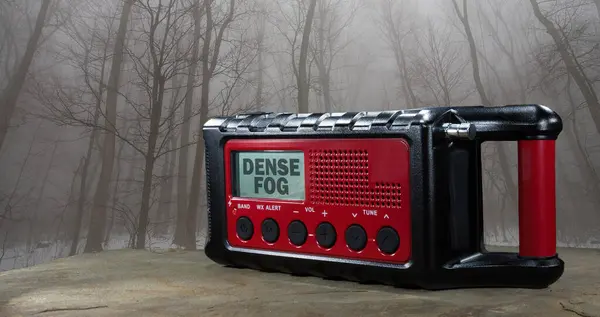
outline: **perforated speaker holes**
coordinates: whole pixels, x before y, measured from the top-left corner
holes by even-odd
[[[340,205],[370,207],[390,207],[399,208],[401,204],[401,186],[397,183],[376,183],[374,188],[369,188],[369,166],[368,151],[359,149],[335,149],[331,150],[309,150],[309,157],[311,196],[312,203],[331,205]]]

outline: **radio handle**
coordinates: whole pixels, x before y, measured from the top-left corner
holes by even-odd
[[[473,125],[477,132],[477,138],[483,141],[508,141],[527,140],[550,139],[556,139],[562,130],[562,121],[559,115],[547,107],[540,105],[506,105],[508,106],[485,107],[481,106],[471,107],[456,107],[449,111],[453,117],[457,117],[460,123],[469,123]]]
[[[543,258],[556,256],[556,192],[555,159],[556,140],[562,129],[562,121],[559,115],[547,107],[539,105],[516,105],[514,106],[484,107],[466,107],[454,108],[453,113],[460,123],[447,123],[442,125],[447,137],[452,138],[459,138],[472,140],[476,138],[480,141],[518,141],[518,199],[519,221],[519,256],[524,257]]]

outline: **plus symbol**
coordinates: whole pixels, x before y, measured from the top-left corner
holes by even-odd
[[[328,213],[325,211],[322,212],[322,213],[325,218]]]

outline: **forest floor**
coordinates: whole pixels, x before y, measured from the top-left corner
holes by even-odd
[[[540,290],[510,289],[473,289],[430,292],[417,290],[406,290],[374,285],[364,285],[348,282],[327,281],[319,278],[304,278],[281,274],[225,268],[213,263],[204,256],[203,252],[114,250],[59,259],[32,267],[12,270],[0,273],[0,316],[111,316],[245,316],[311,316],[442,316],[447,317],[470,316],[600,316],[600,250],[560,249],[560,254],[567,264],[562,278],[548,289]]]

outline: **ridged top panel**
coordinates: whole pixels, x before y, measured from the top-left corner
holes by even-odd
[[[441,122],[468,122],[474,124],[479,138],[490,140],[508,140],[534,138],[546,138],[555,139],[562,130],[562,121],[559,115],[546,106],[533,104],[484,107],[480,106],[458,107],[433,107],[402,110],[363,112],[317,113],[270,113],[264,112],[212,118],[204,125],[204,129],[217,129],[223,132],[265,133],[272,132],[331,132],[381,130],[405,131],[413,125],[435,125]]]
[[[346,130],[368,130],[374,127],[385,127],[389,129],[393,126],[397,128],[404,127],[408,125],[412,122],[418,121],[422,111],[406,110],[397,110],[395,111],[363,112],[319,113],[298,114],[286,113],[256,113],[239,115],[227,117],[216,117],[207,121],[203,128],[218,128],[223,132],[231,132],[241,130],[246,130],[250,132],[260,132],[276,130],[290,132],[294,132],[299,130],[332,131],[343,129]]]

